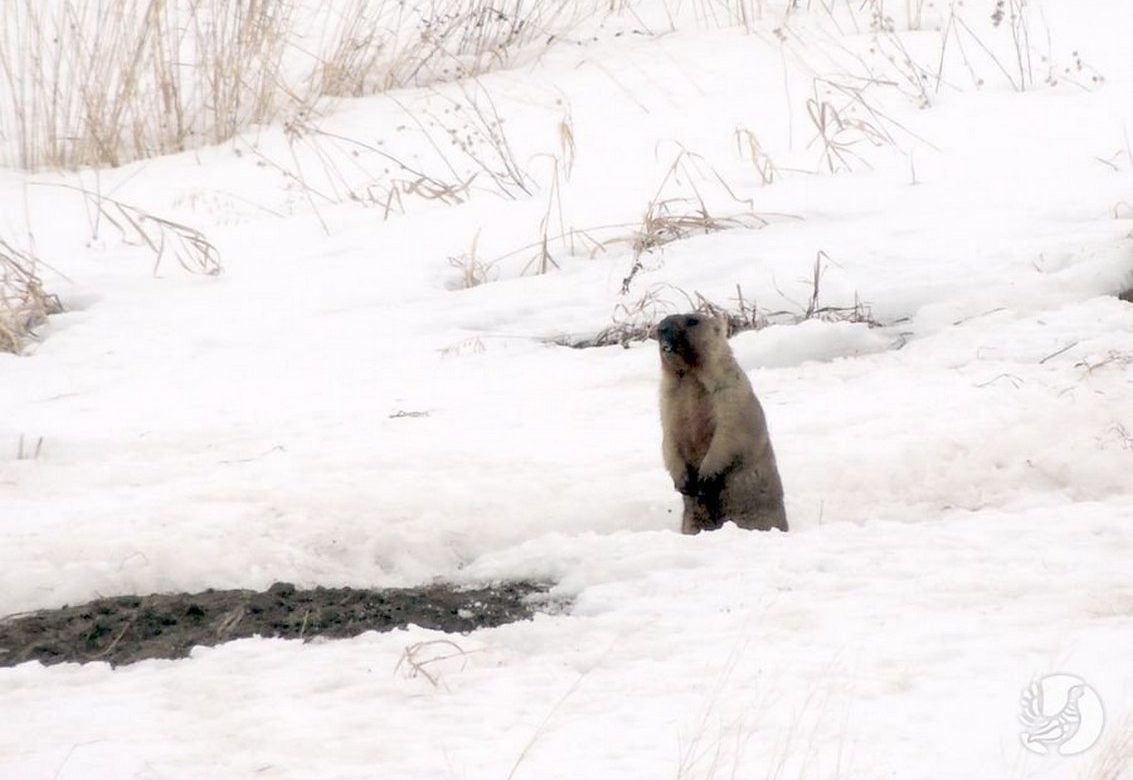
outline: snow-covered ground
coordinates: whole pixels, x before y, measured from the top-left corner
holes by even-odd
[[[1114,297],[1133,285],[1133,58],[1133,13],[1123,0],[1031,3],[1033,88],[1012,91],[1010,35],[969,2],[969,24],[1009,67],[1006,74],[968,37],[966,63],[951,32],[937,90],[941,10],[918,30],[872,36],[867,13],[766,10],[752,31],[706,23],[700,4],[637,4],[525,64],[457,85],[337,102],[304,136],[267,126],[226,145],[79,175],[0,172],[0,235],[33,238],[48,286],[68,305],[24,356],[0,359],[0,616],[118,594],[295,584],[372,586],[537,577],[574,602],[567,612],[452,639],[464,654],[430,665],[438,685],[398,664],[409,648],[444,635],[419,629],[309,644],[257,638],[197,651],[186,661],[0,668],[0,777],[871,778],[1133,778],[1133,306]],[[575,351],[549,339],[592,336],[645,297],[658,313],[687,307],[685,292],[733,305],[737,290],[766,311],[804,311],[821,252],[820,306],[846,307],[859,299],[882,326],[813,320],[738,334],[732,344],[765,406],[787,493],[791,533],[678,535],[680,503],[660,462],[655,342]],[[497,111],[530,194],[480,173],[460,205],[407,194],[392,215],[340,195],[385,172],[379,149],[441,175],[446,167],[422,134],[433,119],[459,130],[472,98],[491,122]],[[1107,725],[1097,746],[1074,758],[1035,756],[1020,745],[1019,694],[1034,680],[1056,671],[1081,676],[1104,701]],[[82,186],[200,229],[222,252],[221,276],[191,275],[132,246],[65,184]],[[688,237],[648,253],[625,295],[634,227],[682,148],[692,153],[663,197],[701,196],[718,217],[742,211],[720,180],[770,224]],[[886,57],[896,40],[931,71],[925,108]],[[577,252],[551,241],[557,267],[538,275],[529,267],[546,213],[552,236],[574,227]],[[825,116],[844,158],[815,138],[825,102],[858,125]],[[750,132],[778,170],[767,185],[750,160]],[[458,266],[474,253],[488,282],[465,290]],[[474,163],[447,146],[458,181]],[[495,154],[483,133],[469,142],[481,159]],[[853,114],[845,104],[868,73],[872,75]]]

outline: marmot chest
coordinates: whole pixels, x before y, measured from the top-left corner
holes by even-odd
[[[674,427],[670,432],[680,457],[687,463],[699,465],[706,455],[716,430],[716,419],[706,390],[697,382],[689,382],[678,387],[671,400],[672,419],[668,422]]]

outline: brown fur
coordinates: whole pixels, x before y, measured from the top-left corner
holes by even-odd
[[[725,323],[718,319],[696,313],[666,317],[657,327],[662,359],[661,406],[664,461],[677,489],[684,496],[683,532],[692,534],[718,528],[728,520],[743,528],[759,530],[787,529],[782,486],[761,405],[727,344]]]

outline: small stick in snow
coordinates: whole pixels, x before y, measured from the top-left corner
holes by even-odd
[[[1079,342],[1076,341],[1071,343],[1051,354],[1043,358],[1039,362],[1040,365],[1064,353],[1078,345]]]

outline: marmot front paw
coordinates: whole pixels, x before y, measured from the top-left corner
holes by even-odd
[[[679,480],[674,483],[675,489],[683,495],[694,497],[699,494],[700,486],[700,481],[695,468],[691,466],[687,466],[685,471]]]

